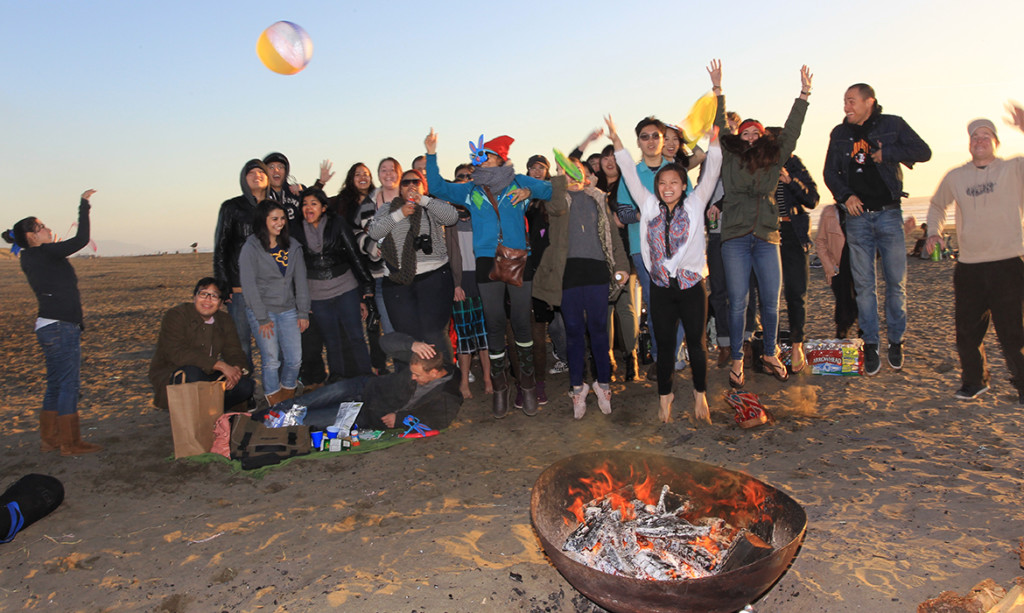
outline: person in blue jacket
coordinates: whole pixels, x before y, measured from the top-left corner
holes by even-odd
[[[508,412],[510,387],[506,378],[505,324],[510,318],[520,370],[520,386],[524,394],[523,412],[530,417],[539,410],[535,390],[531,313],[532,305],[532,273],[526,268],[521,286],[490,279],[499,240],[508,248],[529,250],[525,220],[529,198],[551,199],[551,183],[516,173],[508,158],[508,150],[514,139],[503,135],[486,142],[474,152],[473,161],[476,168],[471,181],[464,183],[450,183],[441,177],[436,157],[437,135],[432,128],[424,142],[427,154],[427,176],[430,193],[437,197],[466,207],[470,212],[473,231],[473,246],[477,264],[476,276],[482,300],[487,331],[494,397],[492,410],[495,418],[504,418]],[[506,318],[505,303],[506,291],[511,303],[510,317]]]

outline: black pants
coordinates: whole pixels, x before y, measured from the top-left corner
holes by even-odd
[[[1000,261],[974,264],[957,263],[954,272],[954,280],[956,340],[962,369],[962,384],[967,385],[988,385],[989,376],[983,340],[992,321],[1015,387],[1019,391],[1024,390],[1024,259],[1019,257]]]
[[[652,282],[650,290],[651,304],[652,331],[661,347],[671,347],[675,344],[678,325],[681,321],[685,333],[694,388],[698,392],[706,392],[706,331],[708,302],[704,279],[688,289],[680,289],[676,280],[672,279],[668,288],[661,287]],[[658,386],[659,395],[666,395],[672,392],[675,352],[659,351],[657,362]]]
[[[805,301],[809,279],[809,267],[806,248],[801,242],[792,227],[792,223],[780,222],[781,239],[780,252],[782,268],[783,292],[786,303],[790,337],[790,343],[800,343],[804,341],[804,329],[806,320]]]
[[[845,338],[850,328],[857,322],[858,312],[856,296],[850,264],[848,247],[844,246],[840,256],[839,271],[831,280],[831,287],[835,300],[834,320],[836,328],[836,338]]]
[[[224,410],[227,411],[232,407],[251,398],[255,388],[254,380],[249,375],[243,375],[235,386],[229,390],[225,390],[224,405]],[[220,377],[221,373],[206,374],[202,369],[196,366],[187,365],[178,368],[175,374],[179,371],[183,372],[185,376],[185,383],[204,381],[213,381]],[[176,384],[174,375],[171,376],[170,384]]]
[[[309,327],[301,335],[302,359],[299,375],[299,379],[304,385],[319,384],[324,382],[327,378],[327,374],[322,356],[324,347],[324,340],[319,327],[314,317],[309,317]]]
[[[390,320],[396,331],[407,334],[417,340],[434,345],[437,352],[442,355],[446,364],[451,364],[454,359],[452,344],[448,333],[454,290],[453,280],[450,265],[446,264],[435,270],[416,275],[413,281],[407,285],[396,284],[385,277],[383,284],[383,296]]]

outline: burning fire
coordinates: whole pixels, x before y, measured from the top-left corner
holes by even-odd
[[[657,496],[654,492],[654,479],[649,473],[642,482],[635,482],[639,477],[630,466],[630,475],[626,481],[617,481],[612,475],[612,467],[607,462],[595,469],[593,477],[583,477],[579,479],[580,487],[569,486],[568,490],[574,501],[567,508],[578,523],[584,521],[584,508],[589,501],[607,498],[613,510],[618,510],[624,522],[635,518],[635,511],[631,501],[635,498],[647,504],[654,505],[657,501]],[[566,525],[571,525],[569,517],[564,518]]]
[[[680,474],[668,479],[651,471],[645,463],[641,471],[630,466],[628,476],[617,478],[623,471],[606,461],[588,476],[578,478],[576,483],[568,487],[570,501],[564,523],[576,527],[562,548],[579,561],[601,571],[644,579],[666,580],[706,577],[771,551],[771,545],[756,535],[767,521],[770,535],[771,516],[764,508],[768,490],[759,482],[727,478],[700,483],[691,475],[684,476],[684,483],[679,483]],[[668,484],[660,481],[669,481],[678,491],[674,494]],[[737,554],[736,543],[742,543]]]

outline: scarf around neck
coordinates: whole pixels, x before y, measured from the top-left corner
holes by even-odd
[[[481,188],[485,187],[489,188],[496,199],[511,184],[515,177],[515,172],[512,164],[508,163],[504,165],[496,167],[478,167],[473,173],[472,182]]]
[[[389,268],[388,278],[395,283],[402,285],[408,285],[415,279],[416,270],[415,240],[419,233],[423,211],[423,207],[417,206],[412,214],[408,217],[409,225],[402,249],[401,259],[398,258],[397,249],[393,234],[394,230],[385,237],[382,247],[382,254]],[[389,204],[389,214],[401,209],[407,203],[399,196]]]

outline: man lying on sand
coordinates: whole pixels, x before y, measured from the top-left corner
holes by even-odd
[[[447,427],[456,417],[463,401],[458,378],[454,376],[434,347],[401,333],[395,332],[380,338],[381,348],[395,359],[396,372],[385,376],[371,377],[366,376],[343,379],[301,396],[275,404],[267,410],[284,411],[295,405],[307,406],[305,424],[315,427],[325,427],[334,423],[339,404],[343,402],[362,401],[363,406],[355,422],[362,429],[378,429],[399,427],[407,416],[413,415],[430,428],[439,429]]]

